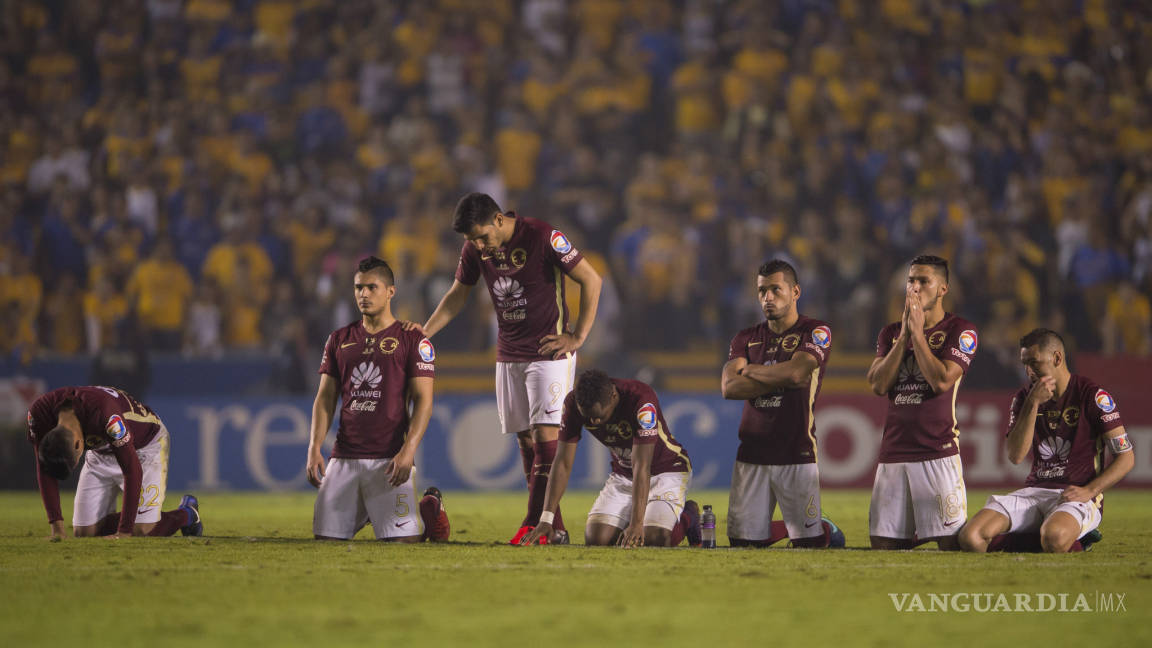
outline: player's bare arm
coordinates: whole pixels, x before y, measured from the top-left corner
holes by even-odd
[[[1027,456],[1033,443],[1035,421],[1039,406],[1053,397],[1056,387],[1055,377],[1047,376],[1038,378],[1033,384],[1021,408],[1020,412],[1009,431],[1006,442],[1006,448],[1009,461],[1015,465],[1021,463]]]
[[[913,353],[918,366],[926,381],[935,393],[942,393],[951,389],[964,373],[962,367],[954,362],[941,360],[932,353],[922,328],[910,335],[912,341]]]
[[[655,445],[650,443],[646,444],[634,443],[632,449],[632,504],[631,519],[628,526],[620,536],[619,545],[625,548],[637,547],[645,545],[645,534],[644,523],[651,483],[651,465],[655,450]]]
[[[325,461],[321,449],[330,428],[337,403],[339,388],[336,379],[327,374],[322,374],[317,394],[314,400],[312,411],[310,441],[307,453],[306,473],[309,483],[318,488],[324,475],[324,465]]]
[[[63,541],[66,536],[65,528],[63,520],[56,520],[50,523],[51,532],[50,533],[49,540],[55,542]]]
[[[747,358],[734,358],[725,364],[722,371],[721,390],[723,397],[730,400],[746,400],[760,396],[771,391],[762,384],[744,375],[743,371],[749,364]]]
[[[559,359],[565,354],[578,350],[585,342],[595,320],[602,283],[602,278],[585,258],[573,268],[569,276],[580,286],[580,310],[573,332],[547,335],[541,338],[540,355],[550,356],[554,359]]]
[[[117,533],[104,537],[112,539],[144,535],[146,531],[135,523],[137,515],[143,478],[143,470],[136,448],[130,443],[115,449],[115,456],[123,475],[123,498],[119,528]]]
[[[742,369],[740,374],[772,390],[802,387],[809,385],[814,371],[818,371],[819,365],[815,357],[805,352],[799,352],[789,360],[771,365],[758,365],[750,364]]]
[[[903,330],[885,357],[875,359],[867,373],[866,378],[874,394],[881,396],[887,395],[895,384],[897,380],[907,338]]]
[[[1104,434],[1104,442],[1112,452],[1114,459],[1109,466],[1094,479],[1084,486],[1070,486],[1064,490],[1061,496],[1061,502],[1086,502],[1093,499],[1119,482],[1134,466],[1134,455],[1131,444],[1127,440],[1127,435],[1124,427],[1120,426]]]
[[[394,487],[398,487],[408,481],[414,463],[416,451],[425,433],[431,416],[433,400],[433,377],[415,377],[408,380],[408,392],[412,405],[412,414],[404,444],[392,460],[387,471],[388,482]]]
[[[421,327],[415,324],[404,324],[405,329],[418,328],[425,336],[430,338],[443,328],[457,315],[461,312],[466,304],[470,293],[473,287],[455,280],[425,324]]]
[[[568,484],[578,444],[561,441],[558,445],[556,456],[553,462],[545,495],[544,514],[536,527],[522,539],[521,545],[530,546],[535,546],[540,537],[550,537],[554,530],[551,522],[543,519],[555,513]]]

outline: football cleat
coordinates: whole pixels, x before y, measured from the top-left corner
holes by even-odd
[[[419,510],[421,519],[424,526],[424,538],[434,542],[445,542],[449,540],[450,534],[450,525],[442,501],[442,493],[434,486],[426,489],[419,503]]]
[[[829,535],[829,548],[845,548],[846,544],[846,539],[842,530],[825,515],[821,511],[821,520],[826,526],[827,531]]]
[[[191,522],[180,529],[183,536],[203,536],[203,525],[199,511],[198,500],[194,495],[189,494],[185,494],[182,498],[179,508],[187,512]]]
[[[509,544],[516,546],[520,545],[523,538],[534,530],[536,526],[522,526],[513,537]],[[548,536],[544,535],[537,540],[537,544],[543,545],[545,544],[549,544],[549,540]]]
[[[1091,551],[1091,547],[1102,539],[1102,533],[1097,527],[1080,538],[1079,541],[1084,552]]]
[[[700,547],[702,543],[702,535],[699,504],[693,500],[687,500],[681,515],[681,521],[684,531],[685,537],[690,547]]]

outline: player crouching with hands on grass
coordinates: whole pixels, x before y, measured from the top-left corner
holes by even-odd
[[[1055,553],[1085,550],[1101,537],[1096,529],[1102,521],[1102,493],[1123,478],[1134,466],[1134,455],[1114,399],[1104,389],[1086,377],[1070,373],[1063,340],[1055,331],[1039,328],[1021,338],[1021,359],[1031,384],[1020,389],[1012,400],[1006,444],[1008,459],[1017,465],[1031,452],[1034,460],[1024,488],[1005,495],[991,495],[984,508],[966,523],[959,535],[961,548],[970,552],[1004,551],[1041,551]],[[1115,459],[1104,469],[1105,447],[1110,449]]]
[[[589,514],[585,532],[585,545],[656,546],[677,546],[687,533],[699,534],[699,518],[685,511],[685,495],[691,479],[691,465],[684,447],[673,438],[664,419],[656,394],[650,386],[640,381],[615,379],[598,370],[583,372],[564,401],[557,455],[549,475],[543,512],[539,523],[520,543],[531,546],[552,532],[552,518],[567,487],[582,429],[586,429],[611,451],[612,471]],[[689,538],[690,543],[700,544],[698,538]]]

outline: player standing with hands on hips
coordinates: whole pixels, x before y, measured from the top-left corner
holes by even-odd
[[[482,277],[486,281],[497,316],[498,330],[496,377],[497,407],[503,434],[516,434],[529,490],[527,513],[510,544],[516,544],[537,525],[543,507],[549,474],[556,455],[563,400],[573,387],[577,352],[593,327],[602,279],[563,233],[543,221],[503,211],[489,195],[471,192],[460,200],[454,214],[453,230],[465,237],[454,282],[422,328],[424,334],[432,338],[464,308],[471,289]],[[569,330],[569,316],[565,300],[564,275],[570,276],[580,287],[580,312],[573,330]],[[556,533],[542,538],[542,542],[569,542],[561,514],[557,509],[553,525]]]

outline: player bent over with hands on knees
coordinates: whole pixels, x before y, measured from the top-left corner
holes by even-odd
[[[198,499],[186,494],[177,510],[161,511],[165,497],[170,435],[159,417],[149,408],[121,389],[101,387],[65,387],[48,392],[35,400],[28,412],[29,441],[34,445],[38,468],[38,483],[51,528],[50,540],[64,540],[65,534],[59,499],[59,482],[67,479],[78,464],[83,461],[74,501],[73,530],[76,537],[172,536],[178,531],[184,535],[199,536],[203,532]],[[123,495],[122,509],[116,513],[116,498],[121,491]]]
[[[415,510],[415,454],[426,430],[432,411],[435,350],[421,332],[404,330],[389,308],[396,291],[393,272],[386,262],[373,256],[360,261],[354,280],[355,299],[363,318],[332,333],[326,342],[319,372],[322,376],[313,408],[306,468],[309,482],[319,488],[314,513],[313,531],[316,539],[349,540],[370,521],[377,539],[410,543],[426,539],[447,541],[449,528],[438,489],[428,488],[419,504],[419,520]],[[326,468],[321,449],[334,415],[337,398],[342,401],[336,442]]]
[[[548,478],[556,453],[562,401],[571,389],[576,367],[576,351],[584,344],[594,322],[602,279],[563,233],[541,220],[502,210],[489,195],[471,192],[460,200],[454,213],[453,230],[465,237],[454,282],[421,330],[432,338],[464,308],[470,291],[482,278],[487,285],[498,320],[496,379],[497,410],[503,434],[516,434],[529,491],[527,512],[510,544],[516,544],[537,524],[543,505]],[[573,330],[569,331],[569,317],[564,294],[564,275],[570,276],[580,287],[580,311]],[[565,543],[569,540],[559,510],[553,510],[555,534],[546,541]]]
[[[689,527],[698,532],[699,519],[684,513],[686,492],[691,478],[691,465],[684,447],[673,438],[664,419],[656,394],[650,386],[640,381],[615,379],[598,370],[581,373],[574,390],[564,399],[558,453],[548,479],[544,509],[538,525],[521,540],[521,544],[531,545],[552,532],[552,518],[567,487],[582,429],[586,429],[611,451],[612,471],[589,513],[585,533],[585,545],[619,545],[625,547],[679,545]]]
[[[793,547],[844,547],[843,533],[822,515],[813,409],[831,349],[831,330],[827,323],[798,314],[796,305],[801,293],[795,269],[783,260],[770,260],[757,270],[757,293],[766,321],[739,332],[732,340],[728,362],[723,367],[721,390],[725,399],[745,401],[739,432],[740,444],[734,466],[728,514],[728,533],[731,546],[765,547],[789,537]],[[784,520],[771,521],[778,501]]]
[[[908,274],[904,314],[900,321],[887,325],[878,335],[876,356],[866,377],[874,393],[889,399],[869,513],[870,536],[872,549],[909,549],[933,539],[940,550],[959,550],[956,535],[967,518],[966,492],[959,452],[959,432],[955,409],[956,395],[963,376],[970,367],[979,342],[975,325],[943,309],[943,300],[949,289],[948,261],[939,257],[924,255],[911,260]]]
[[[959,538],[962,549],[974,552],[1002,550],[1058,553],[1084,550],[1099,538],[1098,527],[1102,519],[1102,493],[1120,481],[1134,466],[1134,454],[1115,402],[1109,393],[1087,377],[1070,373],[1063,341],[1057,332],[1039,327],[1021,338],[1021,359],[1031,384],[1019,390],[1012,400],[1006,446],[1008,459],[1018,465],[1031,452],[1034,460],[1024,488],[1005,495],[991,495],[985,506],[964,526]],[[1104,469],[1104,447],[1111,449],[1114,460]]]

